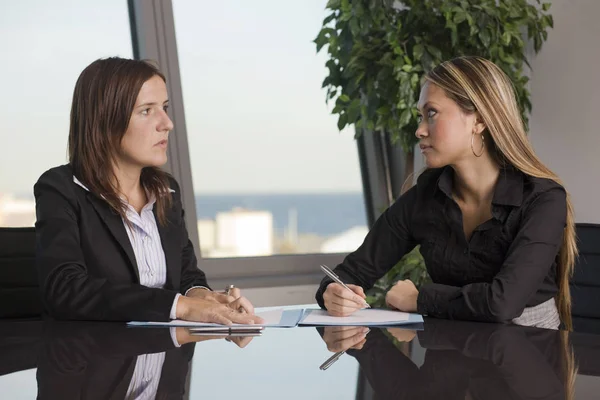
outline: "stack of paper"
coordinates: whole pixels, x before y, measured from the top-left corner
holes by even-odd
[[[423,323],[422,315],[382,309],[366,309],[360,310],[348,317],[338,317],[330,316],[325,310],[311,309],[289,309],[279,308],[279,309],[260,312],[255,313],[266,321],[264,324],[256,325],[234,324],[231,326],[240,327],[248,327],[252,328],[269,327],[290,328],[299,326],[388,326],[414,324]],[[223,327],[223,325],[212,323],[193,322],[178,320],[174,320],[169,322],[154,322],[132,321],[127,324],[131,326],[156,326],[202,328],[203,327]]]
[[[347,317],[335,317],[330,315],[324,310],[306,310],[302,319],[299,324],[302,326],[386,326],[401,325],[423,323],[423,319],[421,315],[383,309],[362,309]]]

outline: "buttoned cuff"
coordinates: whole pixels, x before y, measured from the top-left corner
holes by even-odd
[[[194,286],[192,287],[187,290],[186,291],[185,293],[186,297],[187,295],[191,290],[196,289],[204,289],[210,291],[211,291],[210,289],[204,286]]]
[[[173,303],[170,314],[170,319],[174,321],[177,317],[176,316],[176,312],[178,300],[181,295],[181,294],[177,293],[173,302]],[[181,347],[181,346],[178,342],[176,336],[176,327],[170,327],[170,332],[171,338],[175,347]]]
[[[417,312],[421,315],[446,318],[449,317],[449,307],[450,301],[456,298],[460,293],[460,288],[452,286],[432,283],[421,285],[417,299]]]
[[[428,310],[429,306],[432,302],[431,295],[430,297],[426,291],[425,291],[423,287],[419,290],[419,293],[417,299],[417,313],[426,316],[429,314]]]
[[[178,300],[181,295],[182,294],[177,293],[173,302],[172,307],[170,313],[170,319],[173,320],[177,319],[176,312]]]
[[[177,341],[176,332],[177,327],[170,327],[170,332],[171,338],[175,347],[181,347],[181,344]]]

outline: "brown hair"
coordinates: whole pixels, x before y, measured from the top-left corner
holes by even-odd
[[[552,180],[561,185],[561,181],[536,155],[526,135],[524,126],[511,81],[503,71],[492,62],[480,57],[463,56],[447,61],[439,65],[424,78],[443,89],[448,96],[466,113],[478,112],[486,126],[486,143],[493,143],[489,148],[492,157],[501,165],[510,165],[530,176]],[[567,210],[566,225],[563,235],[563,242],[559,252],[558,269],[558,285],[557,306],[562,322],[567,329],[572,330],[571,307],[569,280],[572,275],[575,261],[578,253],[575,230],[574,213],[570,196],[567,191]]]
[[[164,75],[148,61],[126,59],[113,57],[95,61],[83,70],[78,79],[74,89],[70,120],[69,137],[68,141],[69,161],[75,176],[95,195],[103,198],[111,208],[126,220],[126,204],[120,199],[118,183],[113,168],[115,157],[120,148],[122,140],[127,130],[137,97],[143,84],[154,76],[159,76],[166,82]],[[158,221],[163,226],[166,222],[166,212],[171,205],[171,195],[169,189],[169,174],[155,167],[147,167],[142,170],[140,180],[143,188],[156,199]]]

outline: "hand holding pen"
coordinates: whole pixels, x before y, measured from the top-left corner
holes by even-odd
[[[342,317],[348,316],[358,310],[371,307],[365,302],[366,296],[362,288],[358,286],[350,284],[346,284],[330,269],[326,265],[321,265],[321,268],[326,275],[334,281],[328,285],[323,295],[325,307],[328,311],[330,315]]]

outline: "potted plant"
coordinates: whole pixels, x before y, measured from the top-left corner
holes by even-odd
[[[335,103],[332,113],[338,115],[338,129],[354,124],[356,135],[383,132],[391,138],[392,143],[402,148],[405,158],[405,180],[414,174],[414,148],[417,142],[414,133],[418,126],[416,108],[423,76],[442,61],[463,55],[475,55],[484,57],[497,64],[512,80],[525,124],[532,109],[526,68],[530,66],[527,57],[529,45],[537,54],[548,35],[548,28],[553,28],[553,17],[549,14],[550,2],[521,0],[329,0],[325,8],[329,11],[315,40],[317,52],[326,50],[328,55],[326,65],[328,72],[322,86],[327,89],[326,99]],[[382,301],[381,294],[399,279],[412,279],[418,287],[428,279],[422,259],[417,249],[408,255],[381,280],[376,284],[370,301]]]

